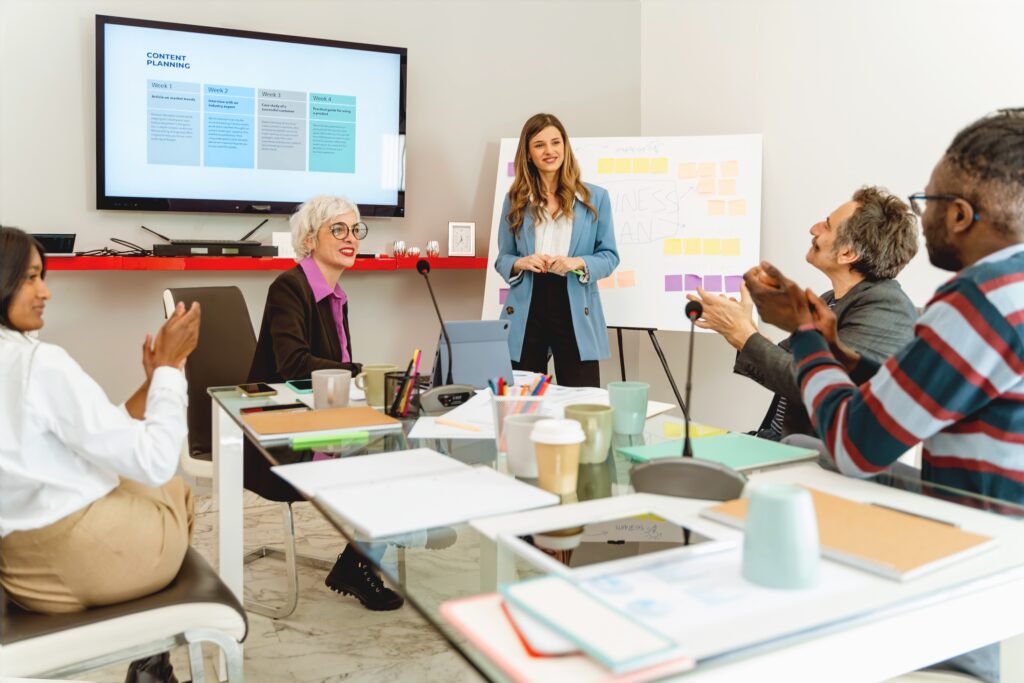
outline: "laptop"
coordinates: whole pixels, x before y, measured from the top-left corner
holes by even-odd
[[[260,223],[247,233],[239,240],[195,239],[171,239],[166,236],[144,226],[139,226],[144,230],[164,240],[170,244],[176,246],[214,246],[218,245],[237,246],[245,245],[252,246],[259,246],[261,243],[257,240],[248,239],[261,227],[270,219],[265,219]]]

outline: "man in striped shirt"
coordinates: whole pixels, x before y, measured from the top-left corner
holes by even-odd
[[[958,274],[938,289],[916,326],[914,340],[881,366],[841,344],[835,334],[835,317],[812,291],[801,289],[766,262],[746,275],[747,285],[763,319],[794,333],[792,346],[802,395],[815,427],[842,473],[868,477],[888,467],[907,449],[924,440],[922,479],[1014,502],[1024,502],[1024,110],[1007,110],[977,121],[959,133],[933,171],[926,192],[910,197],[915,211],[921,216],[930,262]]]

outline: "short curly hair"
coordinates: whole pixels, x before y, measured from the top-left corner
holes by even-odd
[[[360,221],[360,213],[357,205],[344,197],[325,195],[319,195],[313,197],[301,205],[289,219],[296,262],[300,261],[312,252],[306,242],[307,238],[312,238],[312,247],[316,246],[316,236],[320,226],[331,217],[350,212],[355,214],[356,222]]]
[[[852,200],[859,205],[851,216],[837,227],[833,250],[850,249],[858,254],[858,259],[850,267],[869,280],[894,279],[918,251],[917,234],[918,230],[916,218],[906,203],[883,188],[875,186],[865,186],[853,193]]]

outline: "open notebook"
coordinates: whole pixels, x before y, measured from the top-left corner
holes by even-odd
[[[813,498],[823,556],[893,579],[908,580],[993,547],[997,541],[990,537],[964,531],[950,524],[868,503],[862,503],[808,488]],[[748,507],[748,499],[741,498],[703,509],[700,515],[736,527],[743,527]]]

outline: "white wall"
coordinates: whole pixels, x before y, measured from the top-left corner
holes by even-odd
[[[409,48],[407,219],[372,219],[364,251],[379,251],[396,238],[421,247],[431,238],[446,243],[448,220],[476,221],[478,255],[488,242],[498,138],[517,135],[524,119],[540,110],[556,112],[574,135],[635,135],[640,133],[640,13],[636,0],[561,0],[557,2],[442,0],[435,1],[189,0],[162,3],[137,0],[0,0],[0,222],[38,232],[78,232],[78,250],[106,246],[111,235],[151,245],[139,223],[176,236],[238,237],[261,218],[244,216],[102,212],[95,211],[94,17],[96,13],[403,46]],[[47,280],[54,294],[42,338],[63,345],[115,397],[123,397],[141,378],[137,352],[145,333],[160,326],[160,292],[164,287],[238,283],[246,296],[255,324],[261,317],[266,288],[274,274],[212,273],[51,273]],[[415,344],[432,354],[438,329],[423,284],[415,273],[348,273],[342,281],[350,297],[355,356],[362,362],[403,362]],[[432,279],[447,318],[479,318],[484,277],[481,271],[436,271]],[[274,218],[262,231],[286,229],[285,218]]]
[[[804,285],[827,290],[829,282],[802,260],[809,242],[808,228],[863,184],[880,184],[903,196],[924,189],[932,168],[958,129],[991,110],[1024,104],[1024,75],[1020,31],[1024,21],[1024,5],[1015,0],[860,0],[853,2],[810,0],[643,0],[641,7],[641,135],[675,135],[761,132],[764,136],[762,255]],[[698,335],[693,399],[695,419],[744,430],[757,426],[771,396],[752,382],[731,376],[734,353],[720,338]],[[928,265],[922,242],[920,253],[899,278],[915,303],[922,306],[938,284],[950,276]],[[661,334],[677,378],[683,380],[685,334]],[[640,373],[657,378],[657,358],[641,344]],[[667,396],[667,382],[660,381],[655,392]],[[765,329],[774,338],[781,336],[775,328]]]

